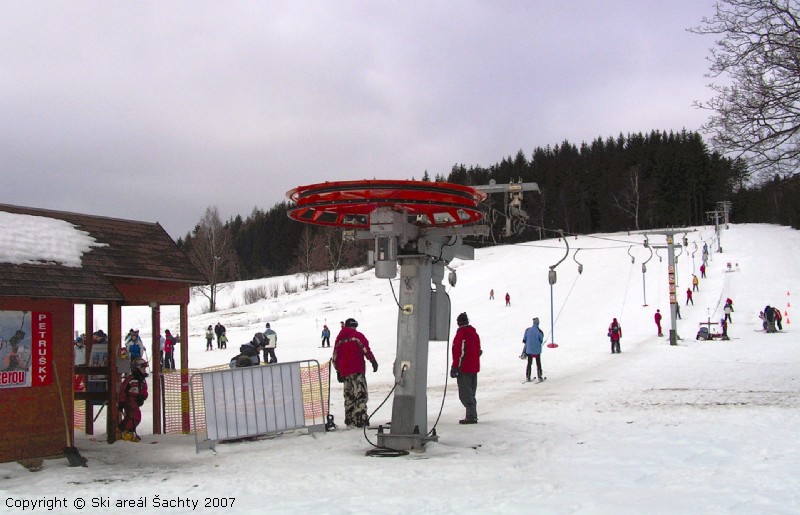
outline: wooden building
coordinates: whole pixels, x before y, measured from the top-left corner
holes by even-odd
[[[191,287],[208,282],[159,224],[0,204],[0,308],[0,462],[60,455],[75,437],[71,422],[65,429],[64,411],[72,421],[74,398],[108,402],[106,429],[109,443],[113,443],[119,415],[115,398],[120,378],[115,369],[123,339],[121,311],[124,306],[151,306],[153,341],[144,343],[151,349],[151,356],[160,356],[160,305],[180,306],[180,372],[188,375],[188,306]],[[108,361],[106,365],[73,369],[74,329],[91,336],[96,305],[107,305]],[[73,373],[77,372],[107,375],[108,386],[105,392],[73,392]],[[154,433],[161,433],[160,361],[151,358],[151,396],[154,413]],[[85,328],[76,328],[75,305],[85,305]],[[78,248],[57,248],[65,238],[72,244],[71,234],[75,234],[82,243]],[[189,412],[184,415],[184,431],[189,432]],[[87,432],[91,432],[91,410],[87,410]],[[77,260],[65,263],[62,256],[77,255]],[[189,404],[187,387],[182,404]]]

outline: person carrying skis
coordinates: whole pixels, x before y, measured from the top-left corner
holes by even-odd
[[[611,345],[611,353],[620,353],[620,339],[622,335],[621,327],[616,318],[613,318],[612,322],[608,329],[608,336],[610,337]]]
[[[525,353],[527,357],[526,380],[531,382],[531,376],[532,362],[535,357],[538,383],[543,381],[541,362],[541,356],[544,334],[539,325],[539,317],[534,317],[532,326],[526,329],[523,338],[523,342],[525,345]]]
[[[658,335],[659,337],[663,336],[661,324],[662,316],[659,309],[658,308],[654,316],[655,322],[657,326],[658,331]]]
[[[327,325],[324,325],[323,328],[321,335],[322,340],[321,345],[323,347],[330,347],[330,331]]]
[[[349,317],[336,338],[332,355],[332,362],[337,374],[337,380],[344,385],[343,389],[345,416],[345,424],[350,427],[369,427],[369,418],[367,413],[368,389],[365,373],[365,357],[371,364],[374,373],[378,371],[378,363],[369,346],[368,340],[361,332],[357,331],[358,323],[355,319]]]
[[[140,438],[136,433],[136,429],[141,421],[142,416],[140,408],[148,397],[148,389],[146,379],[148,375],[146,371],[148,364],[145,360],[139,358],[133,360],[131,364],[131,372],[120,385],[118,399],[118,408],[125,415],[118,425],[117,439],[135,442],[140,442]]]
[[[452,361],[450,376],[457,379],[459,398],[466,411],[466,417],[458,422],[461,424],[474,424],[478,422],[476,405],[477,377],[480,370],[480,357],[482,353],[479,335],[469,323],[468,315],[464,312],[458,315],[457,320],[458,328],[454,337],[452,347]]]

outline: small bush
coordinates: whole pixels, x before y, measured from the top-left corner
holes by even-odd
[[[268,291],[266,285],[262,285],[253,288],[249,288],[245,290],[244,295],[244,301],[246,305],[252,304],[262,299],[268,298]]]

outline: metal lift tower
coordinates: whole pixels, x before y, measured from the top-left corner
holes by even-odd
[[[488,235],[488,226],[475,224],[484,217],[477,206],[487,195],[470,187],[447,183],[418,181],[365,180],[316,184],[293,189],[286,194],[296,205],[289,211],[289,218],[305,223],[340,227],[351,230],[356,239],[374,239],[373,259],[377,278],[393,279],[400,270],[397,333],[397,351],[393,371],[396,385],[389,433],[379,429],[378,446],[397,450],[423,450],[426,442],[438,440],[435,434],[428,435],[427,416],[427,373],[429,340],[449,340],[450,303],[443,284],[445,267],[454,258],[473,259],[474,249],[461,243],[464,235]],[[455,274],[450,272],[450,284],[455,285]]]

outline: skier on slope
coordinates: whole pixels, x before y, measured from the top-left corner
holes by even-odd
[[[659,337],[663,336],[661,324],[662,316],[659,309],[658,308],[654,316],[654,319],[657,326],[658,331],[658,335]]]
[[[541,357],[544,335],[539,326],[539,317],[534,317],[532,326],[526,329],[523,338],[523,342],[525,346],[524,352],[527,357],[526,380],[531,381],[532,360],[536,359],[537,382],[543,382],[543,378],[541,362]]]
[[[622,335],[621,327],[616,318],[613,318],[612,322],[609,327],[607,335],[609,336],[611,343],[611,353],[620,353],[620,339]]]

